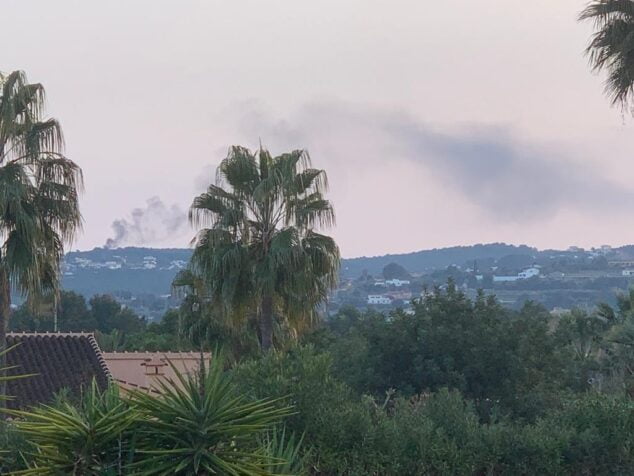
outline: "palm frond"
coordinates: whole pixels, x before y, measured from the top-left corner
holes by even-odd
[[[23,72],[16,71],[0,78],[0,241],[0,268],[8,275],[8,279],[15,289],[26,295],[45,293],[58,286],[58,268],[63,255],[64,244],[70,243],[81,226],[81,216],[79,211],[78,194],[82,190],[83,180],[81,169],[63,154],[64,140],[59,122],[52,118],[44,118],[45,92],[42,84],[29,84]]]
[[[592,69],[597,72],[606,71],[605,92],[613,105],[619,105],[624,109],[631,105],[634,93],[634,3],[630,0],[595,0],[588,5],[579,16],[579,21],[593,21],[597,31],[592,37],[586,51]]]

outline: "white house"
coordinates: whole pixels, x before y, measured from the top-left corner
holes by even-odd
[[[382,305],[391,304],[392,301],[391,298],[383,295],[368,295],[367,302],[367,304],[378,304]]]
[[[634,275],[634,269],[625,269],[623,270],[622,271],[622,276],[627,277],[633,277]]]
[[[540,274],[540,269],[536,267],[531,267],[524,270],[518,274],[518,278],[521,279],[527,279],[531,278]]]
[[[538,266],[533,266],[522,271],[515,276],[494,276],[493,279],[494,282],[513,282],[515,281],[529,279],[535,276],[540,276],[540,270]]]
[[[410,284],[410,280],[402,280],[395,278],[390,280],[386,280],[385,283],[387,285],[391,285],[396,287],[400,287],[404,285],[408,285]]]
[[[496,282],[512,282],[516,281],[520,279],[519,276],[493,276],[493,281]]]

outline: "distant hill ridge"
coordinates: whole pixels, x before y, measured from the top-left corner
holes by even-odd
[[[496,260],[509,255],[536,255],[540,252],[535,248],[524,245],[510,245],[503,243],[493,243],[489,244],[479,244],[468,246],[458,246],[418,251],[400,254],[389,254],[381,256],[344,259],[342,263],[342,274],[349,276],[357,276],[365,270],[371,274],[380,273],[385,265],[393,262],[402,266],[411,272],[421,272],[453,265],[462,265],[469,261],[485,260],[492,259]]]
[[[92,250],[69,252],[65,258],[63,282],[65,288],[77,291],[87,296],[100,293],[111,293],[119,291],[129,291],[134,293],[169,294],[172,280],[178,271],[184,268],[191,256],[192,249],[183,248],[161,249],[140,247],[112,248],[96,248]],[[511,245],[503,243],[490,243],[423,250],[414,252],[370,257],[359,257],[342,260],[341,273],[343,277],[357,277],[365,271],[371,274],[378,275],[387,264],[394,262],[406,268],[409,272],[418,273],[446,267],[455,264],[461,266],[468,262],[477,261],[497,260],[509,256],[520,256],[526,259],[545,254],[571,253],[571,251],[560,251],[554,250],[542,251],[526,245]],[[631,246],[618,249],[628,253],[633,250]]]

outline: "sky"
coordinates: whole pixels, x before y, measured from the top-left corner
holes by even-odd
[[[440,3],[416,0],[233,0],[111,0],[107,2],[1,0],[0,71],[25,70],[30,81],[43,83],[47,89],[49,114],[59,119],[64,129],[67,156],[83,167],[86,188],[81,200],[84,228],[71,249],[105,246],[187,247],[194,233],[185,216],[192,199],[214,180],[214,169],[233,143],[256,148],[260,142],[274,153],[300,148],[308,149],[315,167],[326,169],[338,221],[332,232],[345,258],[487,242],[526,244],[542,248],[634,244],[634,119],[611,107],[603,94],[603,77],[591,73],[583,53],[593,26],[575,21],[586,0],[444,0]]]

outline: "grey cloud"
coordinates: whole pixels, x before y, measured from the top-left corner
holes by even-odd
[[[136,246],[149,245],[156,246],[163,242],[172,240],[174,236],[185,234],[189,229],[186,213],[177,205],[166,206],[160,198],[155,196],[148,199],[145,207],[132,210],[130,219],[123,218],[113,221],[112,226],[114,236],[106,241],[105,248],[116,248],[124,246]]]
[[[491,126],[463,127],[448,131],[442,130],[401,111],[390,111],[361,107],[339,102],[307,104],[286,120],[277,120],[252,105],[242,111],[240,126],[251,137],[258,133],[271,148],[306,147],[312,152],[319,151],[319,165],[335,172],[345,169],[348,162],[351,167],[377,167],[384,174],[390,174],[390,161],[403,160],[418,164],[426,174],[465,197],[487,216],[497,221],[526,221],[552,217],[562,209],[599,213],[629,211],[634,204],[634,193],[602,176],[600,172],[570,158],[554,147],[521,140],[508,128]]]

